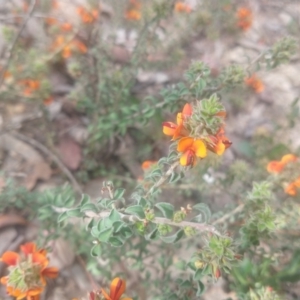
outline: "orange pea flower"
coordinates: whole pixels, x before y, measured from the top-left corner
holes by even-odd
[[[72,25],[71,23],[67,22],[64,23],[60,26],[63,31],[67,32],[72,31],[73,26]]]
[[[92,23],[98,19],[98,10],[94,9],[89,12],[88,10],[81,6],[77,8],[77,12],[79,16],[80,16],[83,23]]]
[[[240,8],[239,8],[236,15],[237,17],[237,26],[239,27],[244,31],[248,30],[252,25],[253,20],[253,16],[252,11],[248,8],[242,7]]]
[[[272,161],[268,163],[267,167],[267,171],[270,173],[279,173],[283,170],[284,166],[281,162],[282,161]]]
[[[190,13],[192,11],[191,7],[187,4],[181,1],[180,1],[176,3],[174,7],[174,10],[177,12],[183,13],[182,12],[186,13]]]
[[[79,40],[74,40],[72,43],[72,44],[78,51],[82,53],[86,53],[87,52],[87,48],[85,44]]]
[[[285,165],[291,162],[294,162],[298,160],[298,159],[295,155],[291,154],[286,154],[288,155],[284,155],[281,159],[281,163]]]
[[[284,191],[285,191],[285,193],[291,196],[295,196],[297,193],[297,188],[294,183],[294,182],[290,183],[286,186],[286,187]]]
[[[60,35],[58,36],[57,36],[52,46],[52,49],[55,50],[61,48],[62,48],[62,56],[67,59],[68,58],[73,54],[71,53],[78,51],[82,53],[86,53],[87,52],[87,48],[85,44],[79,40],[76,39],[69,42],[67,42],[64,36]]]
[[[25,79],[20,81],[20,84],[24,86],[23,94],[26,96],[30,96],[33,92],[39,89],[40,85],[40,81],[36,80],[29,79]]]
[[[217,134],[213,136],[209,136],[209,139],[207,145],[208,150],[218,155],[222,155],[226,149],[230,147],[232,143],[225,135],[225,132],[223,127],[221,127],[217,133]]]
[[[155,161],[147,160],[142,163],[142,168],[144,171],[148,169],[152,166],[158,162]]]
[[[109,295],[104,289],[101,289],[103,295],[106,300],[132,300],[132,298],[124,297],[121,298],[126,289],[126,281],[123,280],[117,277],[112,280],[110,287],[110,291]]]
[[[57,19],[56,19],[52,17],[48,17],[45,19],[45,23],[50,26],[53,25],[57,24],[58,23]]]
[[[183,166],[194,166],[196,163],[196,157],[202,158],[206,157],[207,153],[206,145],[203,140],[198,139],[194,139],[190,137],[184,137],[179,140],[177,147],[177,151],[183,153],[180,158],[180,164]]]
[[[53,103],[54,100],[53,97],[49,96],[49,97],[43,100],[43,104],[46,106],[48,106]]]
[[[260,78],[258,78],[254,73],[253,75],[245,79],[245,83],[257,93],[261,93],[264,89],[264,85]]]
[[[49,262],[46,256],[47,252],[43,249],[38,249],[34,243],[27,243],[21,246],[22,255],[12,251],[8,251],[3,254],[0,260],[8,265],[9,274],[1,278],[0,280],[2,284],[6,285],[7,293],[12,296],[18,299],[22,299],[26,297],[27,300],[40,300],[39,296],[42,292],[46,284],[46,278],[55,278],[58,274],[57,268],[52,267],[48,267]]]
[[[285,189],[285,193],[286,193],[291,196],[295,196],[297,193],[297,189],[300,188],[300,177],[297,178],[297,179],[287,185]]]
[[[137,0],[130,0],[128,7],[125,13],[125,18],[129,20],[137,21],[141,19],[141,3]]]
[[[288,163],[297,161],[298,159],[295,155],[291,154],[287,154],[282,157],[280,161],[272,161],[268,163],[267,167],[267,171],[270,173],[280,173]]]
[[[174,137],[172,138],[173,140],[187,135],[188,133],[186,129],[184,127],[184,121],[186,121],[192,114],[192,107],[191,105],[187,103],[184,107],[182,111],[182,112],[177,114],[177,124],[176,124],[172,122],[163,122],[163,133],[166,135]]]

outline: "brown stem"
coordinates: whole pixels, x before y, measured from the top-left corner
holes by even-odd
[[[176,161],[176,162],[172,164],[166,173],[151,187],[146,194],[145,197],[148,197],[152,191],[154,189],[162,185],[171,175],[174,171],[175,168],[179,165],[179,161]]]
[[[6,61],[2,69],[2,71],[0,77],[0,86],[2,85],[4,80],[5,74],[8,68],[12,57],[13,51],[17,42],[27,23],[31,17],[34,11],[35,7],[37,3],[37,0],[32,0],[31,3],[29,10],[29,11],[22,24],[20,28],[14,38],[13,41],[8,50],[7,57]]]

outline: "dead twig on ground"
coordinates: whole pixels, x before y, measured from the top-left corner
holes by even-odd
[[[13,53],[13,51],[17,42],[25,27],[32,15],[36,6],[37,2],[37,0],[32,0],[31,3],[28,14],[27,15],[24,19],[22,24],[20,28],[14,38],[8,50],[7,55],[6,61],[3,67],[2,66],[2,71],[0,77],[0,86],[2,85],[5,77],[5,74],[9,66]]]
[[[56,163],[57,165],[70,181],[75,190],[81,194],[83,194],[83,191],[76,179],[59,158],[52,152],[39,142],[34,139],[31,138],[19,133],[14,133],[13,135],[17,138],[27,143],[31,144],[31,145],[39,150],[49,157],[52,161]]]

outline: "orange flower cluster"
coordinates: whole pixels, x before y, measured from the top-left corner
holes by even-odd
[[[237,26],[243,30],[244,31],[248,30],[252,25],[253,20],[253,16],[252,11],[248,8],[242,7],[240,8],[239,8],[236,14],[237,20]]]
[[[31,95],[40,88],[40,81],[38,80],[28,79],[24,79],[19,82],[21,86],[25,87],[24,88],[23,93],[24,96],[29,96]]]
[[[103,295],[106,300],[132,300],[132,298],[124,297],[121,298],[126,289],[126,281],[117,277],[112,280],[110,287],[110,291],[109,295],[104,289],[101,289]]]
[[[125,13],[125,17],[128,21],[129,20],[137,21],[141,19],[141,3],[137,0],[130,0],[129,4]]]
[[[63,35],[58,35],[60,36],[57,36],[52,46],[52,49],[55,50],[62,48],[62,55],[64,58],[68,58],[73,54],[71,53],[78,52],[85,53],[87,52],[87,48],[84,43],[83,44],[80,40],[76,39],[73,40],[68,43]]]
[[[46,256],[47,254],[46,250],[42,249],[38,249],[34,243],[27,243],[21,246],[22,253],[20,256],[17,252],[8,251],[3,254],[0,260],[8,265],[9,274],[6,276],[1,278],[1,283],[6,285],[7,293],[11,296],[16,297],[17,300],[26,298],[28,300],[39,300],[42,292],[46,284],[46,278],[54,278],[58,276],[58,269],[53,267],[48,267],[49,262]]]
[[[295,155],[291,154],[287,154],[282,157],[280,161],[271,161],[267,166],[267,171],[270,173],[278,174],[282,172],[286,166],[287,164],[298,161],[298,159]],[[300,188],[300,177],[298,177],[287,185],[285,188],[285,192],[289,195],[294,196],[297,194],[297,189]]]
[[[67,22],[64,22],[66,23],[63,23],[60,27],[62,31],[68,32],[72,31],[73,27],[71,23]]]
[[[181,166],[194,166],[196,163],[196,158],[203,158],[207,156],[207,150],[208,150],[221,156],[227,148],[230,147],[231,143],[225,135],[225,132],[223,126],[220,127],[217,133],[213,135],[209,135],[205,137],[196,139],[190,136],[189,137],[190,133],[186,125],[193,112],[192,106],[186,103],[182,111],[182,112],[177,114],[177,124],[170,122],[163,122],[163,133],[169,136],[172,136],[172,140],[179,139],[177,146],[177,151],[181,153],[180,162]],[[225,110],[215,115],[218,117],[224,118],[226,115]]]
[[[261,93],[264,89],[264,85],[260,78],[257,77],[256,74],[253,74],[253,75],[245,79],[245,81],[246,85],[253,89],[256,93]]]
[[[123,280],[117,277],[116,276],[111,283],[110,288],[110,292],[108,293],[103,289],[96,291],[90,292],[88,296],[90,300],[104,300],[102,299],[109,300],[132,300],[132,298],[126,297],[121,297],[125,291],[126,289],[126,281]],[[78,300],[80,299],[74,298],[71,300]]]
[[[95,22],[98,18],[99,14],[97,9],[93,9],[89,12],[88,10],[81,6],[77,8],[77,13],[80,17],[83,23],[91,23]]]
[[[187,4],[181,1],[180,1],[176,3],[174,7],[174,9],[176,12],[183,13],[190,13],[192,10],[190,6],[190,5]]]

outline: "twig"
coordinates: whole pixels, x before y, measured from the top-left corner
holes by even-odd
[[[91,275],[87,270],[86,265],[84,261],[80,255],[78,255],[76,256],[79,263],[82,267],[84,270],[84,271],[92,286],[94,290],[98,289],[98,286],[95,281]]]
[[[157,224],[164,224],[176,227],[182,228],[187,227],[191,227],[197,230],[199,233],[204,232],[209,232],[216,235],[221,236],[222,236],[220,232],[212,225],[211,225],[204,223],[188,222],[190,221],[175,222],[171,220],[161,217],[156,217],[150,222]],[[91,211],[86,211],[85,213],[86,217],[93,218],[97,218],[102,219],[106,218],[110,215],[111,211],[103,211],[99,213],[95,213]],[[126,219],[129,221],[134,222],[144,222],[147,220],[136,217],[138,216],[128,215],[124,214],[119,211],[119,213],[122,219]],[[62,213],[71,210],[71,208],[64,208],[52,206],[52,207],[55,212]]]
[[[222,223],[237,213],[242,211],[244,208],[244,204],[242,203],[233,210],[230,212],[226,214],[220,218],[214,221],[212,224],[215,225]]]
[[[58,157],[39,142],[34,139],[31,138],[19,133],[14,133],[13,135],[17,138],[25,142],[30,144],[34,147],[38,149],[49,157],[53,161],[54,161],[61,170],[67,177],[70,181],[74,188],[76,190],[81,194],[83,194],[83,191],[75,178],[72,174]]]
[[[14,48],[18,40],[26,25],[34,11],[37,1],[38,0],[32,0],[31,3],[31,7],[30,5],[29,11],[22,24],[19,30],[15,36],[12,43],[9,48],[6,61],[3,67],[2,66],[2,71],[0,77],[0,86],[2,85],[4,80],[5,74],[9,66],[12,56]]]
[[[172,164],[166,173],[151,187],[146,194],[145,197],[148,197],[149,195],[153,190],[154,189],[158,187],[164,183],[169,177],[173,172],[175,168],[179,165],[179,161],[176,161],[176,162]]]
[[[199,232],[209,232],[219,236],[221,236],[221,235],[213,225],[211,225],[204,223],[199,223],[186,221],[182,221],[178,223],[168,219],[160,217],[155,217],[151,222],[158,224],[166,224],[171,226],[184,228],[185,227],[191,227],[195,229]]]
[[[258,61],[264,56],[266,55],[266,51],[261,52],[256,58],[255,58],[249,63],[246,69],[246,71],[249,71],[252,65],[256,63]]]

